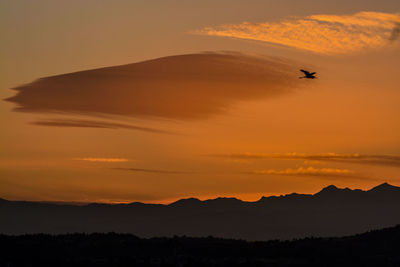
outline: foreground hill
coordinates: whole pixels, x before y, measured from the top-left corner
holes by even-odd
[[[14,267],[23,266],[126,266],[194,266],[294,266],[400,266],[400,226],[366,233],[360,235],[338,238],[309,238],[291,241],[248,242],[241,240],[218,239],[213,237],[203,238],[197,238],[181,237],[142,239],[132,235],[111,233],[105,234],[74,234],[53,236],[40,234],[36,235],[10,236],[0,235],[0,248],[2,256],[0,258],[0,266]]]
[[[396,225],[400,222],[399,206],[400,202],[400,188],[385,183],[367,191],[346,189],[340,189],[334,186],[330,186],[313,195],[293,194],[276,197],[264,197],[255,202],[246,202],[233,198],[220,198],[203,201],[196,199],[183,199],[168,205],[136,203],[112,205],[106,204],[91,204],[80,206],[32,202],[0,201],[0,234],[48,233],[57,234],[77,232],[89,233],[98,232],[130,233],[143,237],[184,235],[196,237],[213,236],[227,238],[237,238],[250,240],[288,239],[312,236],[343,236]]]

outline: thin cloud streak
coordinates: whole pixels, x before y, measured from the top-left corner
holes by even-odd
[[[346,169],[330,168],[325,168],[303,167],[296,168],[298,169],[289,168],[281,170],[270,169],[264,170],[258,170],[250,172],[248,174],[259,175],[268,175],[266,176],[272,175],[283,176],[304,177],[308,176],[327,180],[362,180],[381,181],[382,179],[372,177],[368,177],[356,174],[354,171]]]
[[[273,170],[275,169],[261,170],[252,172],[253,174],[268,175],[289,175],[289,176],[293,175],[297,176],[302,175],[323,176],[331,176],[346,175],[353,174],[354,172],[350,170],[346,169],[322,168],[318,169],[318,168],[311,167],[303,168],[305,167],[300,167],[296,169],[289,168],[282,170]]]
[[[351,154],[328,153],[314,154],[295,153],[275,154],[267,154],[245,153],[239,154],[213,155],[218,157],[234,159],[272,159],[295,160],[308,160],[319,161],[334,162],[353,163],[369,165],[379,165],[396,167],[400,167],[400,156],[388,155],[368,155],[355,153]]]
[[[191,174],[192,172],[174,171],[161,170],[151,169],[133,168],[112,168],[110,169],[117,170],[129,171],[136,172],[154,173],[157,174]]]
[[[400,36],[400,22],[396,23],[396,26],[393,28],[392,33],[390,39],[392,41],[396,41]]]
[[[95,162],[100,162],[113,163],[128,162],[129,160],[130,159],[122,158],[95,158],[90,157],[86,158],[75,158],[74,160],[82,161]]]
[[[370,49],[382,48],[389,44],[389,39],[398,38],[397,29],[393,30],[394,24],[400,23],[400,18],[399,14],[372,12],[360,12],[352,15],[315,15],[306,17],[292,18],[277,22],[270,22],[258,23],[244,22],[240,24],[228,24],[217,27],[209,27],[193,32],[196,34],[254,40],[264,42],[273,43],[322,54],[345,54]]]
[[[86,120],[64,119],[53,119],[51,120],[41,120],[33,122],[31,124],[40,126],[63,127],[76,127],[91,128],[114,129],[124,129],[142,131],[154,133],[173,134],[172,132],[151,128],[131,125],[119,123],[108,122],[98,121]]]

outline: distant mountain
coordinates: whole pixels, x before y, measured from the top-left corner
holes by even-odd
[[[54,236],[41,234],[35,235],[5,236],[0,234],[0,250],[3,254],[0,258],[0,266],[28,267],[35,266],[155,266],[213,266],[226,267],[243,266],[250,267],[273,266],[277,267],[282,266],[365,266],[400,266],[400,225],[396,227],[373,231],[357,235],[338,238],[308,238],[290,241],[280,241],[248,242],[241,240],[223,239],[210,237],[202,238],[181,237],[144,239],[128,234],[107,233],[103,234],[71,234]]]
[[[55,233],[53,234],[80,232],[88,233],[104,232],[130,233],[143,237],[183,235],[196,237],[209,236],[254,240],[287,239],[315,236],[321,237],[328,236],[344,236],[380,228],[389,227],[400,223],[400,188],[384,183],[367,191],[338,188],[332,185],[325,188],[313,195],[309,194],[292,194],[279,196],[263,197],[259,200],[254,202],[247,202],[234,198],[220,198],[203,201],[193,198],[179,200],[168,205],[154,204],[146,204],[137,202],[129,204],[99,204],[77,205],[16,201],[0,201],[0,233],[9,234],[40,233]]]

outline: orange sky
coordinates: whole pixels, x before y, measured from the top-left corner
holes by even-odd
[[[196,3],[169,0],[158,3],[134,1],[71,1],[59,3],[42,0],[33,2],[20,0],[0,3],[2,45],[0,67],[0,98],[10,98],[0,104],[2,130],[0,134],[0,198],[27,200],[129,202],[167,202],[184,197],[210,198],[220,196],[233,196],[247,200],[255,200],[264,195],[291,193],[313,193],[330,184],[345,187],[366,189],[385,181],[400,186],[400,75],[400,41],[397,37],[400,8],[398,1],[327,1],[256,1],[245,4],[241,1],[203,1]],[[298,79],[300,67],[318,72],[316,80]]]

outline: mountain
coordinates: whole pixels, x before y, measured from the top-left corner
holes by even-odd
[[[338,238],[308,238],[290,241],[281,241],[247,242],[243,240],[222,239],[213,237],[201,238],[181,237],[144,239],[128,234],[120,234],[112,233],[83,235],[85,234],[49,235],[30,235],[10,236],[0,235],[0,250],[3,254],[0,258],[0,266],[26,267],[31,266],[192,266],[247,266],[319,266],[400,266],[400,226],[373,231],[357,235]]]
[[[329,186],[314,194],[292,194],[279,196],[263,197],[259,200],[254,202],[247,202],[234,198],[220,198],[202,201],[194,198],[182,199],[168,205],[136,203],[126,204],[104,204],[94,203],[86,205],[76,205],[18,201],[0,201],[0,233],[7,234],[46,233],[58,234],[63,233],[81,232],[86,233],[103,232],[131,233],[143,237],[184,235],[196,237],[211,236],[252,240],[287,239],[299,238],[310,236],[343,236],[380,228],[389,227],[400,223],[400,214],[399,210],[400,198],[400,187],[393,186],[385,183],[366,191],[361,190],[341,189],[334,186]]]
[[[377,186],[368,191],[371,194],[380,194],[384,195],[391,194],[396,195],[400,193],[400,187],[394,186],[387,183],[383,183],[383,184]]]

